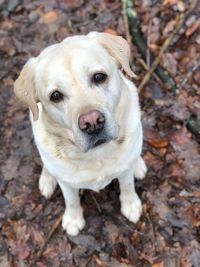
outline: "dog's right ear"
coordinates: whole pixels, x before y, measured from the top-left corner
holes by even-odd
[[[104,47],[126,73],[128,75],[131,77],[136,77],[135,73],[131,70],[129,62],[130,62],[131,53],[130,52],[130,48],[128,42],[123,38],[119,36],[112,35],[104,32],[90,32],[87,36],[91,39],[95,40],[97,42]]]
[[[35,84],[35,72],[36,58],[31,58],[25,65],[22,70],[17,80],[15,81],[14,86],[14,91],[17,96],[23,103],[29,107],[33,115],[33,118],[35,122],[38,118],[39,114],[39,110],[38,110],[36,93]]]

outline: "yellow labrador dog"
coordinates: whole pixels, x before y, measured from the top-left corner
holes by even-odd
[[[102,189],[111,182],[114,178],[118,178],[120,186],[121,213],[134,224],[139,220],[142,210],[141,202],[135,190],[134,183],[134,176],[140,180],[145,176],[146,166],[141,156],[143,135],[142,131],[140,110],[137,91],[133,83],[124,76],[122,70],[130,77],[135,77],[129,65],[130,50],[126,41],[121,37],[103,33],[92,32],[87,35],[76,36],[67,38],[60,43],[47,47],[38,57],[32,58],[25,65],[14,85],[15,94],[31,109],[31,123],[36,144],[43,162],[43,169],[39,181],[39,187],[42,194],[47,198],[52,195],[58,183],[64,196],[66,208],[63,218],[62,225],[69,235],[77,235],[84,226],[85,222],[82,209],[80,204],[79,193],[80,188],[98,191]]]

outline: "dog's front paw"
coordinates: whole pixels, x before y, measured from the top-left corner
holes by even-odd
[[[135,193],[133,197],[125,199],[122,201],[121,202],[121,211],[124,216],[130,221],[134,223],[136,223],[139,219],[141,215],[142,211],[142,205],[140,200],[136,193]]]
[[[135,172],[134,175],[136,178],[141,180],[145,178],[147,172],[147,168],[145,162],[142,158],[141,156],[137,161],[135,168]]]
[[[45,170],[43,170],[39,180],[39,188],[42,195],[46,198],[50,198],[52,194],[53,194],[55,189],[57,185],[57,183],[56,179],[52,176]]]
[[[66,231],[69,235],[74,236],[78,235],[80,231],[84,228],[85,224],[85,221],[81,213],[77,216],[72,216],[66,211],[63,216],[62,225],[63,229],[66,230]]]

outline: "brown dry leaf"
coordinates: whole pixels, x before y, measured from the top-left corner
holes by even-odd
[[[199,181],[200,165],[199,166],[200,158],[199,151],[197,146],[194,140],[192,140],[192,136],[190,132],[184,127],[183,128],[177,131],[171,136],[171,140],[170,142],[175,152],[178,159],[183,161],[183,168],[184,168],[186,172],[185,179],[195,182]]]
[[[33,228],[31,230],[31,234],[32,234],[34,239],[36,243],[40,245],[43,244],[44,240],[44,238],[43,233]]]
[[[57,11],[51,11],[49,12],[44,14],[42,18],[43,22],[47,24],[50,24],[56,21],[57,20],[59,15]]]
[[[168,146],[168,140],[167,139],[164,139],[160,140],[150,140],[147,142],[156,148],[164,148]]]
[[[80,5],[80,1],[76,0],[64,0],[63,2],[68,6],[72,7],[78,5]]]
[[[166,220],[167,216],[167,215],[170,211],[169,206],[168,208],[167,200],[165,198],[165,194],[160,190],[156,190],[153,196],[149,191],[147,194],[148,201],[149,200],[152,205],[154,211],[158,214],[160,219],[165,220]]]
[[[24,242],[18,241],[16,244],[15,252],[19,259],[23,260],[27,259],[30,255],[30,249],[28,245],[26,245],[28,244]]]
[[[147,163],[148,161],[148,166],[152,168],[153,170],[157,172],[161,169],[162,169],[164,163],[165,162],[161,160],[150,152],[148,151],[144,153],[144,159]]]
[[[163,53],[163,58],[162,60],[164,68],[166,68],[169,73],[173,76],[175,76],[177,72],[177,61],[173,54],[169,53],[165,53],[164,55]]]
[[[95,255],[94,254],[95,261],[97,265],[97,266],[101,267],[105,267],[105,264],[98,258],[100,257],[98,257]]]
[[[184,12],[185,10],[185,3],[182,1],[178,1],[177,5],[180,12]]]
[[[117,239],[119,236],[118,228],[117,227],[114,223],[108,222],[106,222],[106,230],[108,234],[109,239],[113,242],[111,243],[115,243]]]
[[[163,148],[167,147],[169,142],[168,142],[167,138],[163,137],[160,137],[159,133],[153,130],[145,130],[144,133],[145,139],[148,143],[156,148]]]
[[[190,115],[190,112],[188,108],[188,95],[187,93],[183,91],[178,95],[174,101],[173,105],[171,105],[167,110],[166,108],[165,113],[167,113],[172,116],[173,119],[183,121],[188,119]]]
[[[169,5],[167,4],[172,5],[177,4],[178,0],[164,0],[163,6],[164,5]]]
[[[2,172],[5,180],[9,181],[10,180],[16,177],[17,171],[20,163],[20,159],[15,156],[11,155],[5,162],[3,166],[2,167]]]
[[[165,36],[169,34],[168,33],[172,32],[176,23],[176,21],[174,20],[170,20],[165,27],[163,31],[163,35]]]
[[[57,252],[54,245],[51,244],[47,245],[47,246],[43,254],[44,257],[48,258],[52,258],[56,257],[57,253]]]
[[[173,163],[169,165],[165,174],[167,178],[168,177],[183,177],[185,175],[184,168],[182,167],[183,166],[177,163]]]
[[[191,36],[198,28],[199,30],[200,24],[200,19],[199,19],[195,22],[194,23],[190,28],[188,28],[185,34],[187,37]]]
[[[188,212],[190,218],[193,225],[193,226],[198,227],[200,227],[200,208],[198,204],[196,203],[195,203],[191,205],[190,206],[187,211],[187,214]]]
[[[193,76],[193,78],[198,85],[200,85],[200,72],[196,72]]]
[[[0,52],[3,53],[1,52],[5,53],[10,56],[14,56],[16,53],[16,48],[14,44],[13,38],[8,36],[1,36],[0,41]]]
[[[114,29],[108,28],[107,29],[106,28],[104,32],[107,33],[117,36],[118,35],[116,31]]]
[[[163,261],[152,265],[152,267],[164,267],[164,265]]]
[[[182,145],[190,143],[192,136],[190,132],[189,133],[185,127],[175,132],[172,137],[172,140],[176,142],[178,146],[179,145]],[[174,147],[176,151],[176,147],[178,149],[181,147],[178,147],[174,146]]]

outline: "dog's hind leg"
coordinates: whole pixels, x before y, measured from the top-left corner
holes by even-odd
[[[143,157],[139,157],[136,163],[134,175],[136,179],[138,179],[143,180],[141,179],[145,178],[145,176],[147,172],[147,168],[145,162],[142,158]]]
[[[57,185],[57,183],[56,178],[49,174],[49,173],[45,167],[43,166],[42,172],[39,179],[39,188],[42,195],[46,198],[50,198],[51,196],[54,192]]]

